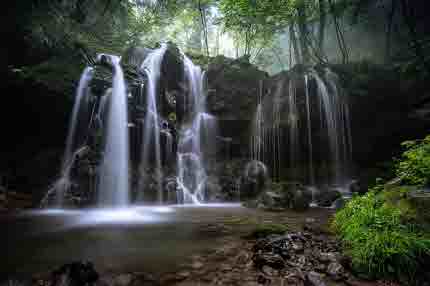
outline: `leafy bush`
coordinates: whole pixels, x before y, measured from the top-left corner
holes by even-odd
[[[339,236],[344,244],[346,254],[352,258],[353,266],[357,271],[366,273],[371,276],[377,277],[392,276],[413,278],[423,256],[430,254],[430,239],[421,233],[417,227],[413,224],[409,223],[409,216],[403,213],[403,208],[392,204],[385,199],[383,194],[372,191],[361,197],[354,197],[343,209],[336,213],[331,225],[333,229]]]
[[[430,134],[425,139],[421,140],[403,142],[402,145],[406,147],[407,150],[402,154],[402,159],[397,163],[396,170],[396,174],[407,184],[422,186],[428,185],[430,182]]]

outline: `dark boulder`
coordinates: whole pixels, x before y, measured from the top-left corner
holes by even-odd
[[[240,191],[242,199],[254,199],[258,197],[265,190],[268,179],[268,174],[267,167],[262,162],[254,160],[248,163],[245,168],[245,172],[241,186],[241,190]]]
[[[334,202],[338,199],[342,197],[342,195],[339,191],[335,190],[326,190],[328,191],[324,191],[320,192],[316,199],[316,202],[319,206],[328,207],[332,206]]]
[[[71,286],[79,286],[86,285],[90,286],[95,284],[99,278],[99,275],[94,268],[93,264],[89,262],[71,262],[73,263],[63,265],[52,273],[51,285],[56,286],[68,285]]]

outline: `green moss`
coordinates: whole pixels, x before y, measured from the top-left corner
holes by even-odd
[[[269,223],[263,223],[265,224],[260,224],[256,226],[254,230],[249,234],[248,238],[258,239],[259,238],[263,238],[269,235],[276,234],[282,235],[288,231],[288,227],[287,226],[283,224]]]
[[[394,203],[402,199],[407,198],[408,193],[417,189],[413,186],[385,186],[382,190],[380,196],[382,196],[382,199],[386,201]]]
[[[21,76],[25,79],[31,80],[41,84],[45,86],[49,89],[53,91],[57,92],[61,94],[68,94],[73,93],[75,86],[77,80],[84,67],[83,65],[76,64],[76,61],[72,60],[62,59],[58,58],[54,58],[34,66],[22,68]]]

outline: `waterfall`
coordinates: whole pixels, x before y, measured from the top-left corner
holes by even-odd
[[[112,89],[112,93],[110,97],[107,118],[107,125],[105,129],[106,138],[104,144],[104,148],[103,157],[100,169],[99,182],[98,188],[99,204],[103,206],[123,206],[129,204],[129,145],[127,101],[126,86],[122,69],[120,65],[120,58],[115,56],[105,55],[110,58],[114,69]]]
[[[74,107],[73,108],[71,119],[69,125],[69,130],[66,143],[66,147],[63,160],[63,165],[62,170],[67,169],[66,167],[70,162],[72,158],[71,157],[73,150],[73,145],[75,140],[76,129],[78,118],[78,114],[81,108],[82,101],[88,101],[87,97],[89,93],[88,91],[90,82],[92,78],[93,74],[93,67],[86,67],[81,76],[76,94]]]
[[[147,83],[145,107],[146,113],[143,123],[143,134],[142,157],[140,170],[142,171],[141,178],[142,182],[140,183],[142,192],[145,192],[144,186],[145,176],[152,154],[155,158],[155,172],[157,184],[157,199],[160,204],[163,200],[162,187],[162,170],[160,144],[160,123],[157,102],[158,86],[161,73],[161,66],[163,58],[167,48],[167,45],[162,45],[159,49],[155,50],[149,54],[142,64],[141,69],[143,69],[147,76]]]
[[[317,90],[318,100],[320,107],[320,113],[321,121],[327,133],[329,158],[328,163],[330,165],[331,173],[331,183],[338,184],[343,184],[346,176],[345,170],[348,164],[348,149],[350,152],[350,147],[351,141],[349,124],[350,126],[348,107],[344,97],[339,94],[338,89],[338,84],[334,75],[329,69],[325,69],[325,82],[314,70],[310,74],[317,84]]]
[[[263,124],[262,103],[261,104],[262,98],[261,90],[258,95],[258,99],[256,111],[252,122],[251,147],[251,159],[261,161],[261,154],[263,131],[262,132]]]
[[[294,79],[290,78],[289,84],[288,89],[289,87],[288,94],[288,111],[289,145],[290,148],[289,151],[290,166],[293,177],[296,178],[297,176],[296,171],[298,164],[300,154],[299,147],[300,147],[299,142],[299,116],[297,104],[296,90],[296,85]]]
[[[178,144],[178,152],[177,156],[178,164],[178,172],[177,183],[182,194],[181,197],[183,203],[190,203],[197,204],[206,201],[205,188],[207,176],[206,169],[210,164],[210,157],[216,153],[216,147],[215,143],[216,137],[216,118],[206,112],[206,96],[204,90],[204,80],[205,76],[200,67],[194,65],[190,59],[184,55],[184,71],[188,81],[190,101],[194,104],[191,112],[189,122],[184,125],[180,131],[180,136]]]
[[[346,101],[346,97],[344,91],[339,82],[339,79],[336,73],[327,68],[325,70],[325,78],[335,96],[338,100],[338,115],[341,122],[341,142],[344,161],[348,161],[352,159],[352,146],[351,123],[349,111],[349,106]]]
[[[273,102],[273,127],[271,131],[272,135],[272,150],[273,156],[272,155],[273,164],[272,162],[273,168],[273,176],[275,180],[279,180],[281,176],[281,143],[282,139],[281,126],[281,103],[283,87],[283,80],[278,85],[277,89],[274,95]]]
[[[77,134],[78,116],[82,108],[82,103],[88,103],[89,85],[93,75],[93,67],[86,67],[81,75],[75,97],[75,101],[70,119],[65,151],[63,156],[61,168],[60,178],[51,186],[42,202],[42,205],[48,201],[50,195],[55,193],[57,206],[62,206],[66,194],[69,190],[71,186],[70,176],[70,172],[73,166],[76,157],[74,148],[76,148]]]
[[[100,99],[98,108],[96,114],[96,121],[101,129],[103,129],[104,123],[106,106],[107,102],[109,99],[112,92],[111,88],[110,90],[109,88],[105,93]]]
[[[349,111],[347,97],[340,86],[338,76],[328,68],[318,72],[313,69],[305,71],[300,77],[290,71],[288,83],[282,78],[267,99],[263,101],[261,84],[255,113],[252,123],[251,146],[251,159],[263,162],[267,166],[271,166],[271,175],[273,180],[281,180],[282,152],[285,148],[288,153],[289,178],[294,180],[301,179],[305,183],[313,186],[317,184],[331,184],[338,185],[346,183],[348,167],[352,152]],[[287,131],[287,142],[282,139],[283,129]],[[320,169],[314,168],[319,163]],[[285,115],[286,121],[280,119]],[[286,114],[280,111],[286,109]],[[284,149],[283,144],[287,144]]]
[[[308,81],[308,75],[306,74],[304,75],[305,89],[306,111],[307,128],[308,148],[308,154],[309,182],[312,187],[315,183],[315,175],[313,157],[313,153],[312,132],[311,111],[310,103],[310,99]]]

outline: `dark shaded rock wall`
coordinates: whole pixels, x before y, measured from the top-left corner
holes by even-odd
[[[261,71],[256,67],[240,60],[229,59],[222,56],[218,56],[211,61],[208,67],[207,73],[208,83],[208,94],[207,107],[209,112],[217,116],[219,125],[220,135],[227,138],[232,138],[231,145],[231,155],[235,157],[249,157],[250,128],[257,104],[261,82],[268,78],[267,73]]]

